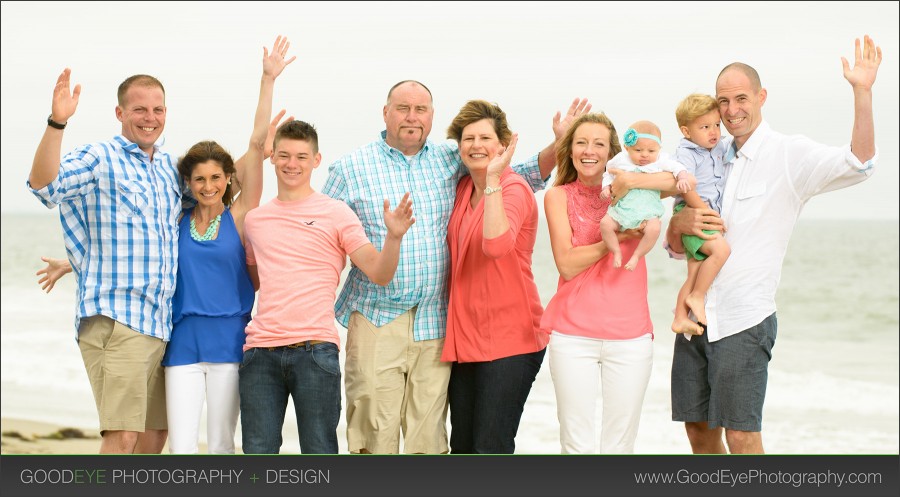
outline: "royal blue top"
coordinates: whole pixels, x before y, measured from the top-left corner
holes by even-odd
[[[163,367],[208,362],[215,363],[240,362],[245,338],[244,328],[249,321],[255,297],[255,292],[247,270],[245,252],[230,212],[226,209],[222,214],[217,239],[200,242],[193,239],[190,234],[191,210],[186,210],[179,224],[179,249],[178,270],[173,309],[173,332],[162,363]]]

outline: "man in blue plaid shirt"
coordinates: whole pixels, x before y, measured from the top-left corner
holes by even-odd
[[[174,160],[155,145],[164,130],[166,112],[164,87],[155,77],[135,74],[119,85],[116,117],[122,124],[122,133],[108,141],[82,145],[60,160],[63,130],[77,108],[81,87],[70,88],[70,69],[65,69],[58,79],[45,132],[35,154],[27,186],[49,209],[59,205],[68,259],[77,278],[76,336],[92,386],[100,420],[101,453],[160,453],[167,438],[166,410],[163,369],[160,364],[171,329],[171,303],[175,286],[177,251],[177,220],[181,204],[180,184]]]
[[[345,371],[349,452],[354,453],[398,453],[401,428],[406,453],[447,453],[447,390],[452,364],[439,361],[445,337],[448,297],[449,253],[446,240],[448,222],[453,207],[458,180],[466,173],[455,142],[435,143],[429,140],[434,112],[431,91],[420,82],[409,80],[398,83],[390,90],[383,111],[386,128],[378,139],[332,163],[323,193],[347,203],[362,221],[369,239],[376,246],[383,245],[386,233],[382,219],[384,198],[395,204],[409,191],[416,211],[416,222],[405,236],[396,275],[386,288],[372,283],[357,267],[352,267],[335,307],[337,319],[348,329]],[[555,164],[554,144],[514,168],[537,190],[542,189]],[[558,112],[553,121],[554,134],[560,136],[575,117],[591,109],[586,100],[575,100],[563,120]]]

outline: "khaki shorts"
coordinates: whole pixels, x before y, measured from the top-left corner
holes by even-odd
[[[448,405],[447,392],[452,363],[440,361],[444,338],[415,342],[413,336],[415,308],[381,327],[377,327],[358,312],[353,312],[348,323],[347,354],[345,366],[345,377],[347,408],[347,435],[349,452],[356,453],[365,450],[375,454],[398,453],[401,428],[404,436],[404,452],[437,454],[448,452],[446,421]]]
[[[147,430],[167,430],[164,371],[160,363],[164,354],[166,345],[163,340],[139,333],[107,316],[97,315],[81,320],[78,341],[95,399],[99,416],[101,434],[106,431],[124,431],[143,432]]]

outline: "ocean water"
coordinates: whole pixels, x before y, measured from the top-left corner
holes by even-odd
[[[900,454],[898,402],[900,314],[900,238],[897,221],[838,221],[801,219],[790,245],[777,298],[779,334],[773,353],[764,415],[763,440],[767,452],[783,454]],[[94,429],[97,425],[94,402],[74,337],[74,277],[67,277],[48,295],[41,291],[34,273],[42,266],[40,255],[65,256],[56,211],[41,214],[2,214],[2,273],[0,322],[0,415]],[[671,261],[658,245],[647,257],[650,282],[649,300],[655,331],[653,371],[645,400],[636,452],[647,454],[675,454],[691,452],[681,425],[670,420],[669,379],[674,335],[669,329],[675,297],[686,272],[683,262]],[[546,359],[527,402],[516,441],[518,453],[559,453],[555,397]],[[558,277],[550,250],[546,227],[542,222],[532,267],[545,305],[555,292]],[[282,453],[299,453],[295,419],[288,408]],[[344,421],[338,428],[342,452],[346,452]],[[343,344],[346,331],[339,327]]]

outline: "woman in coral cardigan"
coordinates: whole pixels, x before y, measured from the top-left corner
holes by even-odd
[[[531,262],[538,224],[537,204],[531,189],[522,178],[508,167],[518,139],[509,130],[504,112],[497,105],[475,99],[465,104],[448,129],[448,137],[459,142],[459,153],[470,174],[459,181],[455,204],[449,223],[448,237],[451,259],[450,294],[446,337],[441,360],[453,362],[448,391],[451,423],[450,449],[452,453],[514,453],[515,438],[525,402],[542,363],[550,333],[539,326],[543,310],[531,269]]]

